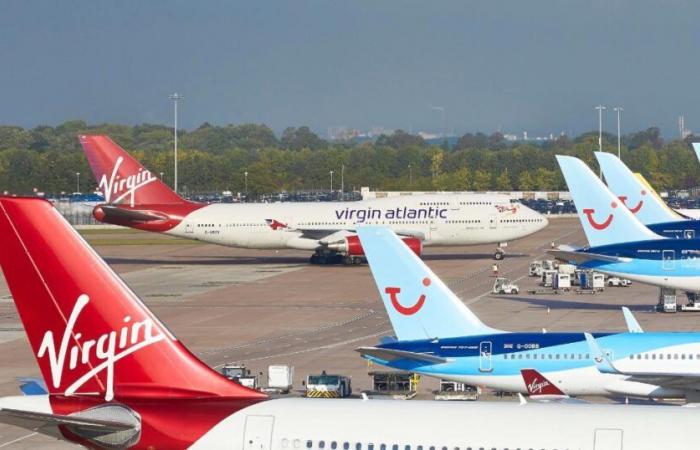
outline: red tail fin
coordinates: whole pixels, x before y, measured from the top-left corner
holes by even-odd
[[[0,197],[0,238],[2,245],[0,263],[50,394],[71,394],[101,395],[108,401],[113,398],[182,398],[225,397],[256,398],[264,395],[229,381],[199,361],[175,338],[86,243],[46,200]]]
[[[564,397],[567,395],[562,391],[553,383],[546,378],[535,369],[522,369],[521,373],[530,396],[553,396]]]
[[[185,201],[159,179],[108,137],[101,135],[81,135],[79,138],[99,188],[104,194],[106,203],[135,205],[162,204],[176,204]]]

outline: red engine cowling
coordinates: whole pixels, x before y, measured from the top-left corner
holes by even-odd
[[[348,255],[353,256],[364,256],[364,251],[361,244],[360,240],[358,236],[349,236],[345,238],[345,251]],[[402,240],[416,255],[421,256],[422,254],[422,242],[420,239],[407,237],[408,238],[402,238]]]

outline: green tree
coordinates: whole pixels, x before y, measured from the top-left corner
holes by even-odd
[[[483,191],[488,190],[491,186],[491,175],[489,172],[482,170],[478,170],[474,173],[472,185],[472,188],[477,191]]]
[[[526,169],[525,171],[521,172],[518,178],[518,184],[517,189],[521,191],[531,191],[534,187],[534,183],[530,174]]]
[[[512,188],[511,181],[508,173],[508,169],[506,167],[497,178],[496,181],[496,189],[503,191],[510,191]]]

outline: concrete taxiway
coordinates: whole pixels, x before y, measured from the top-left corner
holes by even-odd
[[[300,389],[305,374],[323,371],[352,375],[355,392],[369,388],[368,365],[353,350],[359,346],[375,344],[381,336],[391,334],[390,326],[367,266],[312,266],[308,264],[309,253],[294,251],[258,251],[179,241],[167,237],[129,231],[108,231],[86,232],[86,238],[184,344],[209,365],[217,367],[230,362],[243,362],[255,372],[265,374],[268,364],[289,364],[295,366],[295,388]],[[619,307],[626,305],[632,309],[643,327],[650,330],[697,330],[700,322],[694,313],[662,314],[654,312],[658,292],[656,288],[636,284],[627,288],[609,288],[597,295],[531,295],[523,293],[536,286],[536,280],[527,277],[528,264],[535,259],[542,259],[552,242],[582,245],[585,241],[577,219],[553,219],[545,230],[509,245],[507,258],[499,264],[501,274],[518,281],[522,294],[511,296],[490,295],[493,279],[491,273],[493,247],[426,248],[425,260],[487,324],[504,330],[585,330],[608,331],[623,330],[625,326]],[[3,278],[0,282],[0,395],[18,395],[16,377],[40,375]],[[13,427],[0,426],[0,448],[68,448],[72,446]],[[438,383],[425,377],[420,384],[421,395],[427,397]]]

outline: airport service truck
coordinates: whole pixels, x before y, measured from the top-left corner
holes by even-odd
[[[305,383],[306,387],[306,396],[313,398],[342,398],[350,396],[352,391],[350,378],[345,376],[328,374],[324,371],[319,375],[308,375]]]
[[[221,373],[227,378],[253,390],[258,388],[258,379],[256,375],[252,374],[250,370],[244,365],[232,364],[226,364],[221,369]]]
[[[270,365],[268,368],[268,385],[267,390],[283,393],[289,393],[293,386],[294,370],[294,366],[282,365]]]

